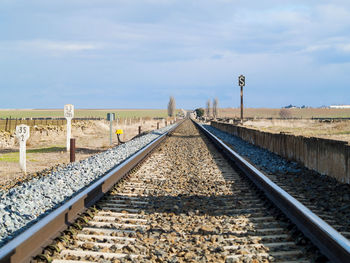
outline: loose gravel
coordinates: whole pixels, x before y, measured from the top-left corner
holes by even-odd
[[[289,161],[269,151],[251,144],[243,140],[238,137],[234,136],[215,128],[209,125],[202,125],[209,131],[227,143],[231,144],[239,154],[247,158],[264,170],[265,172],[273,174],[280,173],[284,173],[288,172],[293,174],[301,172],[301,167],[297,163]]]
[[[166,132],[175,125],[170,125],[166,127],[134,139],[130,141],[101,153],[92,156],[84,160],[63,166],[56,167],[50,174],[36,177],[19,185],[14,187],[7,191],[3,190],[0,191],[0,247],[54,209],[81,191],[89,185],[98,179],[111,169],[135,153],[155,139]]]
[[[266,199],[250,185],[250,181],[231,166],[207,139],[195,127],[190,121],[186,121],[135,171],[126,177],[107,195],[96,205],[97,209],[91,209],[90,219],[85,221],[77,231],[67,231],[55,245],[61,249],[53,257],[53,263],[60,263],[64,260],[82,260],[92,262],[118,263],[125,262],[171,262],[175,263],[188,262],[249,262],[253,263],[284,262],[307,262],[316,255],[302,250],[312,248],[304,244],[299,246],[289,230],[291,226],[279,213],[272,209]],[[49,248],[45,253],[50,254]]]
[[[322,175],[303,166],[297,163],[289,161],[274,153],[251,144],[245,141],[240,138],[219,130],[209,125],[203,126],[234,149],[237,152],[263,171],[268,177],[294,197],[300,201],[350,240],[350,203],[350,185],[341,183],[328,176]]]

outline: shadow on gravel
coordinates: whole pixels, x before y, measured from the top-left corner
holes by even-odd
[[[81,148],[76,148],[76,152],[78,153],[85,154],[94,154],[102,152],[106,150],[107,149],[97,149]]]
[[[221,216],[225,215],[230,216],[237,216],[244,215],[245,217],[251,215],[253,211],[252,209],[246,207],[244,201],[249,193],[243,191],[238,193],[235,189],[235,195],[229,195],[205,196],[198,195],[186,196],[188,195],[168,196],[147,196],[147,207],[141,206],[137,206],[147,214],[160,213],[180,215],[183,214],[190,216],[195,216],[193,215],[201,216],[205,215],[212,216]],[[123,195],[113,195],[114,198],[123,198]],[[144,197],[139,197],[140,201]]]
[[[201,137],[201,135],[189,135],[191,136],[185,135],[187,136],[177,134],[175,133],[174,133],[170,135],[171,137],[184,138],[186,139],[195,138]]]

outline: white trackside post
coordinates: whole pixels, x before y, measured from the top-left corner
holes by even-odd
[[[20,151],[19,156],[20,154],[20,161],[19,159],[20,166],[23,172],[26,173],[26,142],[29,137],[30,133],[30,129],[29,126],[22,124],[16,127],[16,136],[18,139],[20,143]]]
[[[70,147],[71,131],[71,121],[74,116],[74,105],[70,104],[66,104],[64,107],[64,117],[66,118],[67,122],[67,138],[66,147],[67,151],[70,151]]]
[[[71,130],[71,119],[67,118],[66,117],[67,121],[67,138],[66,145],[67,151],[70,151],[70,146]]]

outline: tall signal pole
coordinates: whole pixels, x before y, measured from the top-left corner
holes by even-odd
[[[241,75],[238,78],[238,83],[240,87],[241,91],[240,90],[241,104],[241,123],[243,123],[243,86],[245,86],[245,76]]]

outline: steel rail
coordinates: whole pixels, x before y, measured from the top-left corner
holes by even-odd
[[[321,252],[333,262],[339,263],[350,262],[350,242],[326,222],[320,218],[309,209],[273,182],[260,171],[229,147],[221,140],[200,124],[194,121],[195,124],[228,158],[234,162],[236,166],[244,172],[255,184],[258,188],[262,190],[269,199],[292,221],[305,236],[309,238],[314,245],[318,247]]]
[[[62,233],[67,227],[73,223],[78,216],[80,214],[93,205],[120,180],[143,160],[180,125],[185,120],[181,120],[168,131],[154,140],[143,148],[108,172],[101,178],[78,194],[31,226],[28,229],[0,248],[0,263],[15,263],[30,262],[33,257],[41,253],[42,249],[53,242],[54,239]]]

